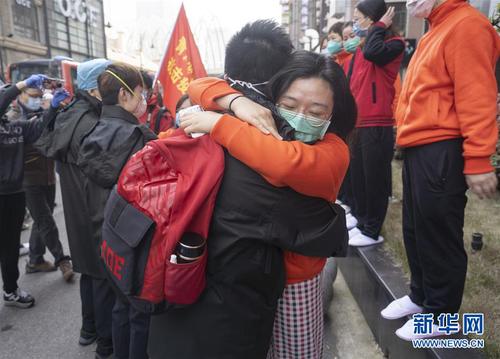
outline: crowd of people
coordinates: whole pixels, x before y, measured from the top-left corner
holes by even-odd
[[[497,143],[497,87],[494,70],[500,51],[500,39],[487,20],[463,0],[408,0],[409,15],[429,20],[430,29],[419,42],[402,83],[400,70],[407,44],[392,25],[395,11],[382,0],[363,0],[357,4],[352,20],[334,24],[321,44],[320,53],[294,49],[287,33],[273,21],[261,20],[244,26],[227,44],[223,78],[195,79],[176,105],[177,117],[163,107],[161,92],[154,86],[152,76],[127,64],[98,58],[77,65],[78,88],[73,99],[63,87],[53,87],[49,78],[37,73],[0,91],[0,252],[4,305],[30,309],[35,303],[34,297],[17,286],[20,237],[26,206],[33,218],[26,273],[55,271],[58,267],[67,282],[80,272],[81,328],[77,342],[85,347],[96,342],[96,359],[189,358],[323,358],[324,294],[333,284],[321,280],[329,257],[345,256],[348,245],[353,247],[379,245],[385,239],[380,235],[387,212],[392,183],[391,164],[395,142],[404,152],[403,185],[403,236],[411,272],[410,294],[391,302],[380,314],[388,320],[423,312],[435,314],[459,312],[468,262],[462,239],[467,188],[482,198],[494,196],[498,181],[489,160]],[[118,293],[107,276],[99,252],[106,203],[127,161],[150,141],[161,140],[179,132],[209,134],[213,141],[224,148],[225,169],[212,216],[207,243],[208,260],[205,289],[196,303],[152,316],[139,310]],[[56,170],[59,177],[70,256],[64,253],[54,217]],[[414,333],[411,319],[395,333],[404,341],[423,337]],[[180,111],[195,104],[205,110],[178,115]],[[53,254],[54,264],[44,259],[45,247]],[[440,335],[436,325],[429,337]]]

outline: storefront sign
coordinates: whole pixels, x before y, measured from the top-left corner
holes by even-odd
[[[97,22],[99,11],[99,9],[93,6],[89,5],[83,0],[55,0],[62,14],[66,17],[74,19],[84,23],[88,20],[90,25],[97,28]],[[30,1],[28,0],[16,0],[19,1]]]
[[[27,8],[31,8],[32,6],[32,1],[30,0],[16,0],[16,4]]]

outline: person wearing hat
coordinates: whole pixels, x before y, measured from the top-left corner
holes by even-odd
[[[404,40],[397,35],[392,26],[394,7],[388,8],[383,0],[364,0],[357,4],[353,18],[353,29],[356,36],[360,39],[359,46],[354,52],[352,59],[346,66],[347,77],[358,107],[357,133],[352,150],[353,154],[349,172],[352,186],[352,214],[348,214],[346,218],[351,246],[366,246],[381,243],[383,239],[380,234],[388,206],[388,201],[391,191],[391,164],[394,143],[393,132],[394,119],[392,107],[395,94],[395,83],[403,56],[405,45]]]
[[[29,241],[29,258],[25,264],[25,273],[48,272],[55,271],[59,268],[65,281],[70,282],[74,275],[69,256],[65,255],[59,236],[59,232],[53,216],[53,212],[55,205],[56,183],[54,161],[45,157],[31,144],[26,144],[24,150],[24,169],[23,188],[25,193],[26,205],[33,220]],[[44,110],[42,97],[44,93],[43,86],[35,88],[26,88],[22,90],[6,115],[9,121],[29,121],[35,118],[43,116]],[[43,257],[47,248],[54,258],[54,265]],[[64,90],[60,89],[59,93]]]
[[[19,275],[18,267],[20,236],[25,210],[25,196],[23,184],[25,165],[25,146],[35,142],[40,136],[45,126],[55,117],[55,113],[60,104],[69,95],[64,90],[58,91],[51,102],[49,110],[42,112],[32,113],[28,121],[22,118],[9,120],[5,113],[11,103],[22,96],[32,109],[38,109],[39,100],[35,99],[41,96],[41,89],[46,79],[44,75],[36,74],[14,85],[8,85],[0,89],[0,271],[2,276],[4,305],[22,308],[30,308],[35,304],[35,298],[17,286]]]
[[[101,96],[98,89],[97,80],[98,76],[103,73],[111,61],[104,59],[96,59],[78,64],[77,79],[78,89],[74,100],[57,115],[54,126],[47,128],[37,144],[41,151],[47,156],[54,159],[58,162],[62,197],[68,241],[75,271],[81,273],[80,282],[80,295],[82,306],[82,324],[79,340],[79,345],[89,345],[97,341],[96,358],[106,358],[112,354],[111,312],[115,301],[115,296],[105,276],[98,257],[99,249],[99,244],[93,240],[92,229],[92,214],[88,206],[86,190],[88,184],[86,178],[76,164],[82,139],[96,124],[101,113]]]

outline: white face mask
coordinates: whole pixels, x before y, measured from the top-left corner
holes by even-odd
[[[26,108],[32,111],[36,111],[40,109],[42,104],[42,100],[40,97],[32,98],[34,97],[29,97],[27,102],[24,104]]]
[[[406,6],[410,15],[417,18],[428,18],[433,9],[435,5],[437,0],[408,0],[406,4]]]
[[[146,99],[142,96],[141,96],[142,98],[137,105],[134,111],[133,110],[133,115],[138,119],[142,117],[146,111],[147,109],[147,104]]]

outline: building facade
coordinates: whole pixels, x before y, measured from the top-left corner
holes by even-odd
[[[281,0],[282,12],[282,24],[288,32],[293,44],[297,49],[312,48],[310,41],[313,40],[305,30],[313,30],[320,34],[325,31],[328,21],[328,16],[330,8],[330,0]],[[314,38],[316,43],[318,39]]]
[[[36,58],[52,58],[56,56],[66,56],[78,61],[100,57],[106,57],[106,47],[103,0],[0,0],[0,63],[3,74],[8,64],[24,60]]]

